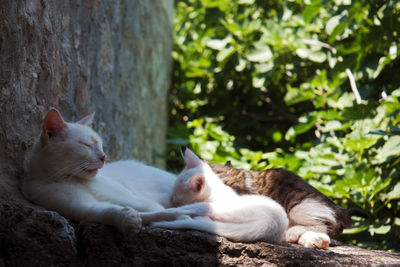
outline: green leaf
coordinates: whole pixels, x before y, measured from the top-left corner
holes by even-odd
[[[237,23],[233,22],[228,22],[224,20],[221,21],[221,22],[224,27],[230,32],[236,36],[241,37],[242,35],[242,28]]]
[[[303,13],[303,17],[304,19],[307,23],[311,21],[319,12],[322,6],[320,3],[322,1],[313,1],[311,5],[307,5]]]
[[[348,25],[348,21],[344,19],[346,15],[344,14],[342,15],[340,15],[339,21],[343,21],[343,22],[338,23],[329,34],[330,35],[328,41],[329,43],[333,43],[338,35],[342,33],[347,27]],[[333,24],[335,24],[334,21]]]
[[[229,35],[227,38],[221,39],[209,39],[206,41],[206,45],[211,48],[216,50],[220,50],[226,47],[226,46],[230,41],[231,39]]]
[[[253,87],[256,88],[262,88],[264,85],[266,79],[264,78],[266,77],[253,77],[252,82]]]
[[[314,126],[317,120],[317,118],[313,116],[309,116],[303,117],[299,119],[300,123],[294,126],[289,128],[289,129],[285,135],[285,139],[288,140],[294,140],[295,136],[304,133],[310,129]]]
[[[235,67],[235,70],[238,72],[240,72],[244,70],[246,66],[246,60],[245,60],[241,58],[239,58],[238,63]]]
[[[250,5],[254,4],[255,0],[239,0],[238,3],[241,4],[246,5]]]
[[[379,149],[375,157],[375,164],[381,164],[389,161],[393,158],[395,157],[399,157],[400,153],[400,136],[390,136],[387,141],[382,148]]]
[[[297,50],[296,48],[296,53],[299,57],[304,59],[308,59],[314,62],[320,63],[324,62],[327,58],[326,54],[324,52],[320,51],[315,51],[304,48],[298,48]]]
[[[210,8],[218,7],[222,5],[223,6],[225,6],[227,4],[227,0],[201,0],[201,4],[205,7]]]
[[[400,199],[400,182],[398,182],[395,186],[392,191],[390,191],[387,195],[388,199],[392,200],[395,199]]]
[[[217,58],[216,58],[218,62],[223,62],[225,61],[235,53],[235,48],[233,46],[229,46],[229,47],[223,49],[219,51],[218,55],[217,53]]]
[[[383,225],[377,228],[370,228],[369,231],[372,236],[375,234],[386,234],[390,231],[391,227],[390,225]]]
[[[299,57],[304,59],[308,58],[309,54],[310,54],[310,50],[303,48],[298,48],[297,50],[296,48],[296,53]]]
[[[324,125],[326,126],[320,127],[319,128],[320,130],[324,132],[328,132],[334,130],[341,129],[342,125],[342,123],[340,121],[336,120],[331,120],[333,121],[329,121]]]
[[[295,88],[291,89],[289,89],[284,99],[286,104],[289,106],[305,101],[309,100],[314,98],[314,95],[312,91],[308,91],[302,90]]]
[[[384,181],[382,181],[377,179],[374,181],[377,181],[376,184],[371,184],[372,190],[370,193],[370,197],[369,200],[372,201],[373,197],[379,192],[383,190],[388,187],[392,179],[388,178]]]
[[[355,234],[368,230],[368,226],[365,226],[361,227],[354,227],[346,229],[343,230],[343,234]]]
[[[274,65],[275,64],[271,61],[266,63],[256,64],[254,65],[256,70],[260,73],[264,73],[268,72],[273,69]]]
[[[264,48],[263,50],[259,50],[259,49],[251,51],[248,55],[247,53],[247,58],[249,61],[256,62],[266,62],[272,58],[272,52],[268,45],[263,47]]]
[[[326,54],[324,52],[320,51],[314,51],[316,52],[311,52],[308,56],[308,58],[312,61],[319,63],[320,63],[324,62],[327,58]]]
[[[331,35],[333,31],[339,24],[341,19],[342,19],[343,15],[338,15],[331,17],[327,22],[325,28],[326,33],[329,35]]]

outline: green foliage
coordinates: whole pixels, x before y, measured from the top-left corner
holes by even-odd
[[[176,0],[174,31],[174,70],[170,99],[171,113],[168,137],[169,167],[176,170],[182,168],[177,147],[188,144],[205,159],[218,163],[230,160],[235,167],[259,170],[271,167],[285,167],[297,173],[344,208],[358,208],[370,214],[370,219],[355,218],[355,225],[341,236],[342,240],[364,247],[399,250],[400,230],[400,112],[400,41],[400,3],[396,1],[339,0],[331,1],[280,1],[242,0],[238,1],[218,0]],[[352,87],[349,80],[354,77],[356,88]],[[359,93],[361,99],[357,99],[353,90]]]

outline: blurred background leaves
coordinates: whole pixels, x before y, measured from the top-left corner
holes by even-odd
[[[400,2],[393,0],[384,1],[364,0],[307,1],[217,0],[176,0],[174,28],[173,79],[169,96],[170,110],[170,125],[168,133],[168,165],[171,170],[180,170],[182,166],[179,150],[180,145],[189,145],[205,159],[217,163],[224,163],[230,159],[234,167],[258,170],[274,167],[284,167],[298,174],[344,208],[358,208],[369,214],[369,219],[353,217],[356,223],[339,237],[342,241],[368,248],[400,251],[400,102]],[[355,83],[352,87],[351,78]]]

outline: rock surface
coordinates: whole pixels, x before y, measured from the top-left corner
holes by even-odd
[[[392,264],[400,267],[400,254],[390,253],[382,251],[370,251],[351,246],[338,244],[325,250],[309,249],[293,245],[281,246],[260,242],[251,244],[233,243],[224,238],[195,231],[185,231],[165,230],[153,228],[145,228],[138,234],[134,236],[126,236],[110,226],[92,223],[72,223],[56,213],[13,203],[1,203],[0,210],[2,218],[0,222],[0,266],[148,266],[213,266],[217,265],[228,266],[375,266],[381,264]]]

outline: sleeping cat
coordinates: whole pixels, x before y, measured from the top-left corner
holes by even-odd
[[[178,208],[164,209],[171,207],[170,196],[176,179],[175,175],[169,173],[133,160],[116,162],[109,164],[104,164],[106,159],[102,146],[102,140],[89,126],[93,119],[93,115],[87,116],[76,123],[65,122],[57,110],[53,109],[47,113],[44,120],[41,134],[27,158],[27,177],[23,180],[22,190],[25,196],[33,202],[49,209],[54,210],[69,218],[76,220],[86,220],[113,225],[122,231],[136,232],[140,230],[142,221],[144,225],[157,220],[173,220],[184,215],[194,216],[208,214],[207,206],[199,203]],[[211,164],[222,179],[236,189],[242,192],[270,194],[271,185],[268,179],[254,172],[248,172]],[[301,197],[291,204],[283,198],[276,198],[274,194],[270,195],[283,205],[288,212],[290,220],[292,226],[300,226],[297,220],[292,220],[302,216],[294,216],[305,212],[301,208],[320,207],[325,205],[305,201],[301,202]],[[307,227],[319,222],[319,226],[323,228],[320,232],[331,229],[329,222],[329,213],[339,221],[338,212],[332,213],[332,206],[327,205],[327,210],[319,209],[323,216],[308,215],[304,217],[313,219],[303,224]],[[322,195],[306,188],[298,188],[295,191],[305,199],[312,199],[313,194]],[[241,173],[246,178],[248,186],[243,186],[239,178]],[[258,186],[259,190],[248,187],[255,176],[253,186]],[[206,217],[197,217],[193,220],[207,220]],[[275,192],[285,193],[283,186]],[[293,178],[288,181],[298,182]],[[303,232],[304,226],[299,229]],[[301,183],[305,183],[299,178]]]
[[[330,237],[334,237],[341,233],[344,228],[351,226],[352,222],[350,216],[353,214],[358,216],[357,211],[353,210],[347,211],[335,204],[328,198],[295,174],[285,169],[269,169],[262,171],[250,171],[233,168],[229,162],[224,165],[209,163],[210,167],[220,177],[223,182],[231,187],[239,194],[260,194],[270,197],[282,205],[285,209],[288,215],[289,221],[289,227],[286,233],[286,241],[292,243],[298,243],[306,247],[326,248],[330,243]]]
[[[83,220],[103,223],[115,226],[121,231],[134,233],[140,230],[141,222],[147,223],[160,217],[168,220],[172,220],[183,214],[182,210],[174,209],[164,212],[166,208],[170,207],[170,197],[176,176],[165,171],[131,160],[105,164],[106,157],[103,151],[101,138],[89,126],[93,119],[93,115],[87,116],[76,123],[65,122],[57,110],[53,109],[47,113],[44,120],[41,134],[27,158],[27,176],[22,183],[22,190],[27,199],[50,210],[57,211],[64,216],[79,221]]]
[[[236,193],[228,186],[222,183],[218,176],[213,172],[207,163],[203,161],[194,153],[190,149],[186,149],[183,153],[186,164],[185,168],[177,179],[171,197],[172,204],[179,206],[185,205],[192,210],[197,210],[196,214],[205,216],[192,218],[188,217],[173,221],[164,221],[151,223],[152,226],[174,229],[192,229],[204,231],[226,237],[231,240],[248,242],[257,241],[265,241],[273,243],[281,243],[284,239],[284,233],[288,225],[288,221],[287,216],[283,207],[269,197],[258,195],[244,195],[240,196]]]
[[[22,191],[29,200],[44,207],[58,212],[65,217],[80,221],[85,220],[112,225],[124,232],[134,233],[140,230],[141,225],[156,221],[165,221],[178,219],[177,223],[192,221],[198,223],[192,228],[221,234],[238,241],[254,241],[260,239],[272,242],[281,242],[288,223],[286,215],[282,207],[271,199],[259,196],[249,197],[239,197],[230,189],[222,184],[217,177],[212,176],[212,169],[200,167],[207,164],[199,161],[188,160],[188,168],[181,174],[181,180],[191,172],[200,170],[199,175],[208,174],[201,178],[194,180],[193,189],[206,200],[213,201],[215,196],[210,193],[219,192],[233,202],[197,203],[171,209],[170,197],[176,180],[175,175],[132,160],[105,164],[106,157],[103,151],[101,138],[89,126],[93,119],[93,115],[87,116],[76,123],[65,122],[57,110],[53,109],[45,116],[41,134],[27,158],[27,176],[22,183]],[[188,200],[176,197],[174,201],[183,205]],[[253,210],[243,207],[243,203],[252,204]],[[241,213],[237,215],[238,205],[242,205]],[[175,189],[178,190],[182,184],[178,182]],[[195,162],[199,165],[196,169],[191,162]],[[230,203],[234,209],[226,210]],[[247,215],[245,220],[242,219],[243,213]],[[215,223],[212,219],[221,221]],[[188,227],[182,225],[179,229]],[[192,220],[189,216],[196,216]],[[249,217],[255,219],[250,222]]]

